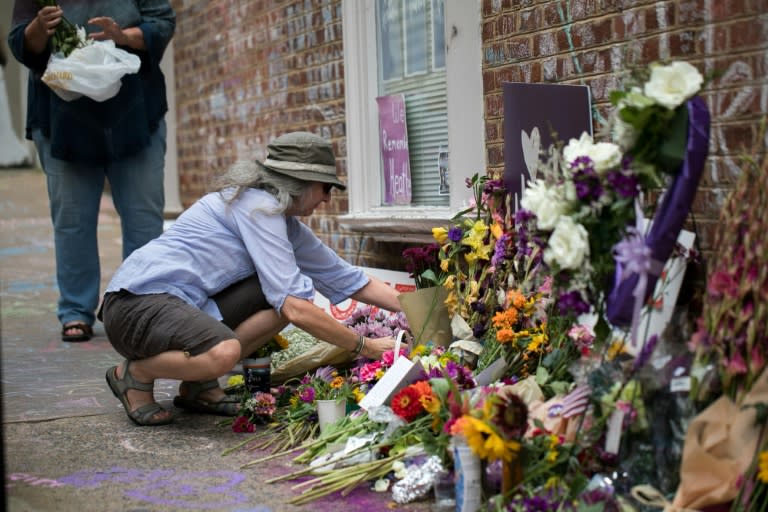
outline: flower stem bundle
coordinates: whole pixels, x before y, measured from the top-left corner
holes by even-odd
[[[78,28],[62,16],[61,22],[57,26],[51,40],[52,49],[53,53],[62,53],[66,58],[73,50],[82,47],[86,44],[78,32]],[[57,6],[56,0],[37,0],[37,4],[41,7],[52,6]]]

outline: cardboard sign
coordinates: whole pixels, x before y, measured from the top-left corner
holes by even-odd
[[[406,120],[406,110],[404,94],[377,97],[377,102],[379,110],[380,143],[384,172],[384,205],[409,205],[411,201],[411,182],[409,148]]]

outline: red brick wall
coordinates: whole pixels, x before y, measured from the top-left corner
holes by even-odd
[[[609,91],[621,84],[623,71],[655,60],[677,59],[690,61],[706,74],[720,73],[706,88],[704,95],[712,116],[710,155],[694,206],[698,234],[705,253],[711,249],[720,208],[738,173],[742,151],[756,137],[760,120],[768,104],[768,0],[687,0],[667,1],[645,0],[580,0],[566,1],[544,0],[483,0],[483,75],[486,116],[487,158],[489,171],[503,171],[503,147],[501,81],[577,83],[590,85],[598,123],[607,117]]]
[[[305,1],[245,0],[178,1],[173,2],[177,15],[175,44],[180,193],[185,208],[206,192],[210,178],[240,159],[262,159],[267,144],[278,135],[290,131],[301,130],[314,132],[333,142],[342,176],[346,175],[342,26],[340,0]],[[332,202],[321,206],[307,223],[350,261],[365,263],[358,254],[367,255],[371,249],[371,241],[360,244],[359,238],[339,231],[336,215],[346,213],[348,208],[345,194],[334,190]]]
[[[657,59],[687,59],[706,73],[717,71],[722,74],[708,86],[705,95],[713,119],[710,157],[695,205],[698,230],[703,247],[709,250],[721,203],[739,171],[740,152],[756,134],[758,122],[768,103],[768,0],[482,0],[483,63],[488,171],[499,173],[503,166],[501,81],[584,83],[590,85],[599,121],[607,115],[607,93],[621,83],[621,72]],[[341,0],[174,0],[178,21],[175,43],[180,188],[183,205],[187,206],[205,192],[209,178],[238,159],[261,158],[266,144],[278,134],[293,130],[310,130],[334,141],[340,171],[345,175],[345,134]],[[401,247],[360,238],[340,230],[335,217],[348,211],[345,194],[334,191],[334,199],[307,222],[350,262],[395,269]]]

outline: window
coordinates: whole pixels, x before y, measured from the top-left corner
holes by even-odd
[[[465,178],[485,170],[481,63],[480,3],[463,0],[343,0],[347,129],[347,161],[350,214],[341,219],[344,225],[356,231],[364,231],[379,239],[404,240],[431,239],[430,228],[447,220],[471,198],[464,184]],[[412,198],[410,206],[383,206],[383,172],[379,136],[377,97],[401,93],[405,98],[411,173]],[[440,168],[447,171],[447,179],[441,180]],[[446,42],[446,27],[450,27],[450,37]]]

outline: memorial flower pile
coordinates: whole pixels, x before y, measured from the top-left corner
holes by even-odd
[[[478,174],[466,182],[474,197],[471,206],[431,233],[437,243],[403,252],[404,261],[418,288],[444,286],[454,340],[447,346],[419,345],[398,355],[422,363],[424,373],[401,383],[383,405],[372,407],[339,423],[334,434],[308,442],[297,462],[318,464],[318,458],[332,457],[331,446],[345,442],[352,455],[368,452],[372,457],[320,473],[317,465],[281,478],[317,475],[297,504],[334,491],[344,493],[365,480],[383,480],[396,461],[406,461],[414,452],[439,459],[442,469],[453,469],[452,446],[464,442],[487,470],[486,476],[504,474],[501,484],[484,495],[484,504],[497,511],[566,510],[621,510],[635,484],[656,485],[675,468],[654,468],[654,462],[672,466],[677,462],[660,456],[654,445],[681,441],[663,428],[679,426],[664,415],[674,408],[662,400],[685,401],[677,371],[688,370],[687,361],[664,344],[667,334],[642,337],[643,345],[629,352],[624,342],[629,324],[608,313],[612,305],[633,318],[637,305],[644,307],[684,221],[703,161],[685,142],[709,123],[696,100],[704,80],[692,65],[680,62],[652,66],[637,75],[627,90],[610,94],[615,110],[608,126],[611,139],[598,140],[587,134],[551,145],[543,155],[514,212],[502,181]],[[766,229],[746,211],[765,200],[768,181],[745,190],[729,209],[732,222],[726,230],[732,250],[719,263],[709,285],[705,318],[694,342],[723,375],[723,385],[735,395],[753,385],[765,364],[764,324],[768,324],[761,302],[768,303],[764,244],[758,234]],[[379,361],[362,361],[345,382],[358,400],[383,378],[396,360],[391,351]],[[301,381],[287,409],[332,392],[338,375],[324,367]],[[751,496],[765,496],[768,481],[768,455],[763,437],[749,472],[741,476],[754,487]],[[456,347],[473,340],[482,350],[477,368],[466,366]],[[373,310],[362,312],[350,323],[357,329],[372,328],[380,322]],[[748,179],[754,183],[768,175],[766,167]],[[668,186],[656,204],[643,204]],[[673,241],[659,252],[660,239]],[[651,229],[645,228],[644,217],[651,218]]]

